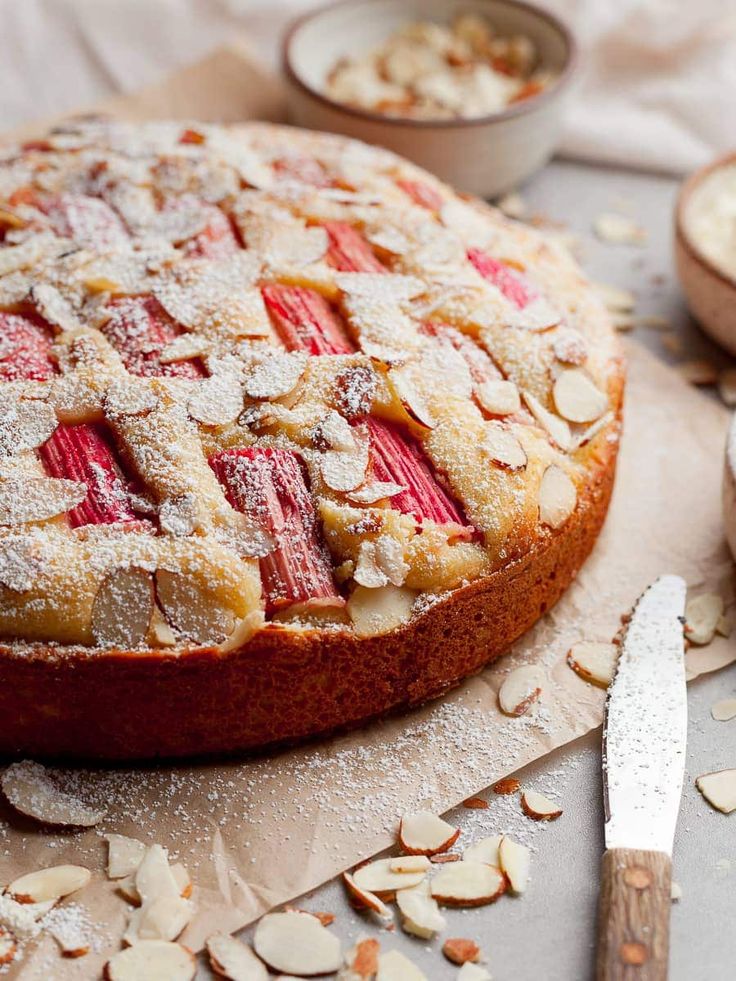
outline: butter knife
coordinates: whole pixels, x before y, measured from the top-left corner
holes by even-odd
[[[662,981],[667,978],[671,895],[671,855],[683,784],[687,728],[687,711],[683,633],[686,586],[682,578],[668,574],[656,580],[639,598],[626,629],[614,678],[608,690],[603,733],[603,761],[606,850],[603,857],[599,912],[596,975],[598,981]]]

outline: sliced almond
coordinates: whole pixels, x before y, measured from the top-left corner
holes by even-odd
[[[65,915],[65,908],[61,907],[58,911],[58,916],[53,914],[45,919],[42,925],[43,929],[51,935],[58,945],[62,956],[69,958],[79,958],[87,955],[90,950],[90,942],[89,929],[84,922]]]
[[[512,891],[518,895],[525,891],[528,882],[530,863],[530,852],[527,847],[514,841],[504,834],[499,846],[500,867],[507,877]]]
[[[234,936],[217,933],[207,938],[206,945],[212,969],[215,974],[225,977],[233,981],[268,981],[269,975],[267,969],[254,953],[251,947]]]
[[[538,792],[531,790],[524,790],[521,796],[521,806],[523,811],[526,815],[534,820],[543,821],[553,821],[562,815],[562,809],[544,795]]]
[[[139,568],[118,569],[110,573],[103,581],[95,598],[92,611],[92,631],[96,644],[101,647],[128,650],[144,645],[149,631],[155,605],[152,573]]]
[[[542,692],[540,669],[533,665],[524,665],[514,670],[507,675],[502,684],[498,694],[499,705],[505,714],[513,716],[520,716],[526,713],[534,702],[538,700]]]
[[[478,797],[471,797],[463,800],[463,807],[467,809],[484,810],[488,808],[489,804],[485,799]]]
[[[16,941],[12,934],[4,928],[0,926],[0,967],[9,964],[14,960],[18,949]]]
[[[646,240],[646,231],[629,218],[623,215],[612,212],[604,212],[597,216],[594,222],[594,230],[597,237],[606,243],[613,244],[640,245]]]
[[[580,332],[574,328],[568,327],[560,327],[555,333],[552,345],[553,352],[558,361],[566,364],[583,365],[587,359],[588,355],[588,348],[586,340]]]
[[[159,364],[167,364],[189,360],[200,357],[208,352],[211,346],[211,341],[205,337],[190,333],[185,333],[176,337],[165,346],[159,356]]]
[[[506,890],[506,882],[503,874],[499,869],[479,862],[462,860],[444,867],[431,881],[431,894],[439,903],[450,906],[465,907],[479,906],[494,902]]]
[[[375,981],[427,981],[425,974],[403,954],[397,950],[392,950],[378,956],[378,970]]]
[[[122,879],[135,873],[146,851],[146,846],[136,839],[112,833],[106,836],[108,844],[108,857],[107,874],[109,879],[113,880]]]
[[[482,449],[490,458],[493,463],[506,469],[513,471],[522,470],[527,466],[527,455],[516,436],[501,423],[488,423],[484,430],[482,445]]]
[[[454,827],[439,817],[428,811],[419,811],[402,816],[399,832],[399,844],[403,851],[412,855],[422,855],[427,856],[447,851],[454,843],[460,835],[460,829]]]
[[[1,784],[3,792],[10,803],[16,810],[25,815],[47,824],[86,827],[90,827],[100,822],[107,811],[88,807],[82,801],[58,788],[42,765],[36,762],[27,760],[11,764],[2,775]]]
[[[387,633],[408,622],[411,616],[417,594],[414,590],[389,584],[375,590],[358,585],[347,601],[347,611],[351,619],[357,636],[364,637],[381,635]]]
[[[211,376],[196,384],[196,388],[188,403],[188,411],[192,418],[206,426],[222,426],[235,422],[243,408],[243,392],[240,367],[227,362],[216,366]]]
[[[131,914],[123,939],[125,943],[132,945],[145,940],[160,940],[173,941],[179,936],[190,921],[194,912],[192,904],[178,896],[169,896],[163,895],[145,903]]]
[[[736,698],[731,698],[718,701],[711,706],[711,714],[714,720],[719,721],[728,721],[736,717]]]
[[[463,938],[449,938],[443,943],[442,950],[444,956],[454,964],[459,965],[471,962],[478,962],[481,958],[481,949],[475,941]]]
[[[573,442],[570,427],[566,420],[548,410],[530,393],[523,393],[524,400],[535,419],[553,441],[561,450],[565,451],[571,448]]]
[[[399,872],[391,868],[392,858],[374,860],[359,867],[352,874],[352,879],[359,888],[378,895],[378,896],[418,885],[426,877],[426,868],[418,871],[410,872]]]
[[[378,969],[378,960],[380,945],[376,938],[362,938],[345,954],[345,966],[337,973],[338,981],[369,981],[374,978]]]
[[[104,974],[106,981],[170,981],[192,981],[196,971],[196,961],[192,953],[184,947],[172,942],[153,940],[145,940],[114,955],[105,965]]]
[[[272,399],[284,397],[293,391],[302,379],[307,363],[307,355],[302,352],[286,352],[275,349],[262,357],[258,363],[251,367],[244,384],[245,392],[253,399]]]
[[[490,973],[485,967],[471,962],[466,962],[459,970],[456,977],[456,981],[492,981]]]
[[[179,890],[180,897],[187,899],[191,897],[193,889],[192,883],[187,869],[180,863],[171,864],[171,872]]]
[[[612,285],[600,282],[594,282],[593,288],[608,309],[612,311],[621,311],[628,312],[634,310],[636,303],[635,296],[631,291]]]
[[[431,895],[429,891],[429,885],[426,881],[411,889],[401,890],[396,893],[396,902],[402,917],[401,923],[404,931],[424,939],[430,939],[445,928],[447,920],[441,915],[437,902]]]
[[[377,481],[364,484],[355,490],[346,493],[346,497],[352,502],[363,504],[374,504],[381,500],[388,499],[406,490],[406,486],[390,482]]]
[[[166,851],[160,844],[154,844],[147,849],[135,873],[135,887],[142,903],[146,904],[161,897],[180,898],[181,889],[174,876],[170,867]]]
[[[381,899],[373,893],[366,889],[361,888],[350,873],[346,872],[343,875],[343,881],[351,898],[358,907],[371,910],[382,920],[392,920],[392,914]]]
[[[611,683],[614,677],[620,648],[615,644],[583,641],[573,645],[567,655],[567,664],[584,680],[603,688],[607,688]]]
[[[678,901],[683,897],[683,892],[681,887],[678,883],[673,880],[671,883],[671,901]]]
[[[338,971],[341,963],[340,940],[323,927],[316,917],[300,912],[293,911],[266,914],[259,922],[256,928],[253,942],[256,953],[271,969],[306,977]]]
[[[197,644],[219,643],[231,634],[235,625],[233,614],[229,609],[215,604],[211,595],[203,593],[191,578],[180,573],[159,569],[156,573],[156,595],[171,626],[190,640]]]
[[[86,886],[91,881],[91,875],[88,869],[73,865],[61,865],[41,869],[22,876],[7,885],[6,892],[18,903],[38,903],[51,900],[56,901]]]
[[[540,483],[538,500],[540,522],[554,529],[562,527],[574,511],[577,503],[577,491],[574,483],[564,470],[553,464],[546,469]]]
[[[364,483],[369,462],[369,440],[365,429],[352,426],[354,442],[352,448],[343,450],[328,450],[320,456],[320,468],[323,479],[329,488],[336,491],[353,491]]]
[[[581,368],[570,368],[561,372],[554,383],[553,396],[557,410],[564,419],[576,423],[587,423],[595,421],[605,412],[608,406],[608,397],[596,385],[590,376]]]
[[[35,449],[47,441],[57,428],[58,422],[55,410],[50,404],[36,399],[28,399],[16,401],[14,397],[11,401],[0,400],[0,459],[4,456],[15,456],[24,451]]]
[[[429,858],[423,854],[409,854],[390,859],[389,869],[393,872],[408,873],[428,871],[431,865]]]
[[[0,525],[15,526],[30,522],[43,521],[67,512],[81,502],[87,495],[87,484],[60,478],[30,476],[19,479],[7,479],[0,482]]]
[[[499,848],[502,837],[501,835],[495,835],[484,838],[465,849],[463,853],[463,860],[485,864],[500,868]]]
[[[494,793],[501,795],[507,795],[515,793],[520,789],[520,782],[515,777],[506,777],[496,782],[493,786]]]
[[[716,809],[726,814],[733,812],[736,808],[736,769],[727,769],[706,774],[699,776],[695,782],[697,788],[706,800]]]
[[[688,600],[685,612],[685,636],[692,643],[699,645],[707,645],[713,640],[719,620],[723,613],[724,607],[724,601],[720,595],[712,593],[705,593]]]
[[[571,450],[576,450],[586,445],[590,442],[601,432],[613,423],[614,419],[613,412],[606,413],[596,421],[577,433],[572,444]]]

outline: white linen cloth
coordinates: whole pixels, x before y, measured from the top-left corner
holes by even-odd
[[[736,147],[736,0],[546,0],[546,5],[566,19],[580,40],[582,52],[578,91],[570,110],[561,149],[565,154],[589,160],[680,173],[701,165],[716,154]],[[278,62],[278,40],[289,18],[312,5],[310,0],[0,0],[0,130],[89,104],[116,93],[128,93],[209,52],[214,46],[243,35],[262,59],[275,68]]]

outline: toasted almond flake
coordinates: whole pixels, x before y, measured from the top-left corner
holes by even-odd
[[[507,795],[512,794],[518,791],[520,787],[520,782],[515,777],[506,777],[496,782],[493,787],[494,794],[503,795]]]
[[[274,350],[262,356],[258,362],[252,366],[245,378],[244,387],[245,391],[252,399],[274,399],[284,397],[293,391],[302,379],[307,363],[307,355],[302,352],[290,352]]]
[[[135,874],[130,875],[117,881],[117,892],[132,905],[137,906],[141,906],[141,898],[135,886]]]
[[[1,784],[3,792],[12,806],[21,813],[49,825],[90,827],[100,822],[105,815],[105,811],[87,807],[83,802],[59,789],[49,776],[47,771],[41,764],[27,760],[11,764],[2,775]]]
[[[175,338],[164,347],[159,356],[159,363],[167,364],[194,359],[200,357],[208,352],[211,346],[211,341],[205,337],[190,333],[184,333]]]
[[[188,872],[182,863],[176,863],[171,866],[171,872],[178,887],[182,898],[190,898],[193,890],[192,883]]]
[[[697,788],[705,799],[715,808],[723,813],[728,814],[736,810],[736,769],[728,769],[701,775],[695,781]]]
[[[0,927],[0,966],[7,965],[13,961],[17,952],[17,944],[14,937],[7,929]]]
[[[556,331],[552,343],[552,349],[558,361],[566,364],[583,365],[588,357],[588,348],[586,340],[580,332],[574,328],[562,326]]]
[[[430,939],[445,928],[446,922],[440,911],[436,900],[430,895],[429,884],[426,880],[417,886],[396,892],[396,902],[401,914],[401,924],[404,931],[424,939]]]
[[[43,521],[57,516],[70,510],[87,497],[87,484],[62,478],[40,477],[25,477],[20,479],[8,479],[0,482],[0,525],[15,526],[29,522]]]
[[[57,428],[58,422],[53,406],[37,399],[10,400],[0,397],[0,459],[4,456],[16,456],[24,451],[35,449],[47,441]]]
[[[6,892],[19,903],[38,903],[50,900],[56,901],[86,886],[92,878],[89,870],[81,866],[69,865],[61,865],[41,869],[24,875],[15,880],[7,886]]]
[[[211,595],[204,592],[191,578],[180,573],[159,569],[156,573],[156,595],[171,626],[193,642],[201,644],[221,642],[232,634],[235,626],[233,614],[229,609],[215,604]]]
[[[607,688],[611,683],[615,674],[619,651],[617,645],[606,643],[581,641],[573,645],[567,655],[567,664],[584,680],[603,688]]]
[[[104,974],[106,981],[180,981],[192,981],[196,972],[196,961],[192,953],[184,947],[172,942],[153,940],[145,940],[114,955],[105,965]]]
[[[724,404],[730,407],[736,406],[736,368],[729,368],[720,372],[718,376],[718,388],[719,394]]]
[[[426,855],[420,854],[407,854],[390,859],[389,869],[393,872],[410,873],[417,872],[428,871],[430,867],[430,859]]]
[[[717,367],[711,362],[705,359],[692,359],[675,364],[675,368],[685,381],[696,386],[708,386],[716,384],[718,381],[719,375]]]
[[[500,867],[507,877],[512,891],[517,894],[522,894],[525,890],[528,882],[530,862],[530,852],[527,847],[514,841],[505,834],[500,841],[499,852]]]
[[[526,815],[534,820],[543,821],[551,821],[560,817],[562,813],[562,809],[543,794],[532,790],[524,790],[521,795],[521,806],[523,811]]]
[[[610,244],[640,245],[646,241],[647,235],[646,231],[629,218],[620,214],[611,212],[604,212],[597,216],[594,222],[594,230],[596,235],[600,240]]]
[[[206,945],[212,969],[215,974],[225,977],[233,981],[268,981],[269,975],[267,969],[254,953],[251,947],[234,936],[217,933],[207,938]]]
[[[107,874],[109,879],[113,880],[122,879],[134,874],[138,868],[146,852],[146,846],[138,840],[118,834],[111,833],[106,836],[108,844],[108,855]]]
[[[267,913],[259,922],[256,928],[253,942],[256,953],[271,969],[307,977],[337,971],[341,963],[340,940],[332,934],[313,916],[298,912]]]
[[[492,981],[490,972],[485,967],[471,962],[466,962],[459,970],[456,977],[456,981]]]
[[[523,470],[527,464],[527,455],[516,436],[500,422],[492,422],[487,424],[484,430],[482,442],[482,448],[494,464],[512,471]]]
[[[521,401],[517,386],[511,381],[493,379],[481,383],[475,387],[475,395],[481,407],[491,415],[507,415],[515,413],[520,409]]]
[[[564,452],[572,447],[572,435],[567,421],[549,411],[530,393],[523,393],[524,400],[535,419],[557,446]]]
[[[425,974],[403,954],[397,950],[391,950],[379,956],[378,961],[378,970],[375,981],[427,981]]]
[[[374,504],[381,500],[388,499],[406,490],[406,486],[390,482],[377,481],[364,484],[355,490],[346,493],[347,498],[352,502],[363,504]]]
[[[347,602],[347,609],[357,636],[362,637],[375,636],[387,633],[409,621],[417,593],[413,590],[388,584],[377,589],[371,589],[361,586],[356,587]]]
[[[685,612],[685,636],[692,643],[699,645],[707,645],[713,640],[718,622],[723,613],[724,607],[724,601],[720,595],[712,593],[705,593],[688,600]]]
[[[392,915],[389,909],[379,897],[372,892],[361,887],[355,880],[354,876],[347,872],[343,872],[343,881],[354,905],[360,908],[369,910],[376,914],[381,920],[387,921],[392,920]]]
[[[523,219],[528,214],[528,207],[527,203],[520,193],[516,191],[512,191],[505,194],[495,202],[495,206],[506,216],[517,220]]]
[[[454,827],[439,817],[428,811],[420,811],[404,815],[401,819],[398,838],[400,847],[408,854],[428,856],[449,850],[460,835],[460,829]]]
[[[612,311],[620,311],[627,312],[632,311],[635,307],[636,302],[634,294],[629,290],[601,282],[593,282],[593,288],[608,309]]]
[[[487,809],[489,806],[488,802],[482,798],[478,797],[471,797],[463,800],[463,806],[467,809]]]
[[[431,894],[439,903],[450,906],[467,907],[485,905],[493,902],[506,890],[506,882],[502,873],[499,869],[486,864],[463,859],[442,869],[431,881]]]
[[[463,861],[470,861],[490,865],[496,867],[500,867],[499,852],[499,847],[502,835],[493,835],[476,842],[463,851]]]
[[[135,887],[143,905],[147,904],[161,897],[179,897],[181,891],[170,867],[166,851],[160,844],[153,844],[146,851],[135,873]]]
[[[711,714],[714,720],[719,721],[728,721],[736,717],[736,698],[729,698],[714,703],[711,708]]]
[[[588,374],[580,368],[570,368],[561,372],[554,384],[553,395],[556,407],[561,416],[571,422],[580,423],[593,422],[604,413],[608,405],[607,396],[595,384]]]
[[[553,464],[546,469],[541,480],[539,490],[539,512],[540,522],[554,529],[561,527],[574,512],[577,502],[577,491],[574,483],[564,470]]]
[[[478,962],[481,958],[481,949],[475,941],[463,938],[449,938],[443,943],[442,950],[445,957],[453,963],[457,965],[461,965],[470,962]]]
[[[418,885],[426,876],[426,869],[413,872],[399,872],[391,869],[392,858],[385,859],[378,859],[367,863],[354,870],[352,877],[353,882],[362,890],[381,896],[388,893]]]
[[[524,665],[514,670],[507,675],[499,689],[498,698],[501,709],[505,714],[513,716],[520,716],[526,713],[534,702],[538,700],[542,692],[541,680],[542,676],[539,667],[532,665]]]
[[[94,600],[92,615],[92,632],[96,644],[101,647],[127,650],[143,645],[149,632],[154,607],[154,596],[153,579],[151,573],[142,569],[132,567],[113,571],[103,581]]]
[[[173,941],[179,936],[190,921],[194,912],[192,904],[179,896],[162,895],[144,903],[131,914],[127,928],[122,940],[130,946],[145,940],[158,940]]]
[[[673,880],[671,883],[671,901],[678,901],[682,899],[683,893],[681,886]]]

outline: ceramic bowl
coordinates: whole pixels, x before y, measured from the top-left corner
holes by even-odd
[[[521,0],[344,0],[305,14],[293,23],[284,40],[283,66],[288,88],[291,122],[304,127],[339,133],[388,148],[406,157],[461,190],[484,197],[495,196],[514,187],[543,165],[555,149],[576,60],[576,44],[569,30],[553,15]],[[345,106],[324,95],[325,78],[339,59],[374,47],[411,20],[451,21],[457,14],[469,12],[485,16],[501,34],[527,35],[538,48],[542,67],[556,71],[558,79],[538,95],[494,114],[467,120],[406,120]]]
[[[690,310],[705,332],[730,353],[736,356],[736,279],[719,268],[704,254],[688,232],[687,215],[693,194],[703,179],[717,169],[726,165],[736,165],[736,153],[732,153],[697,171],[684,183],[680,191],[675,211],[675,259],[678,276]]]

